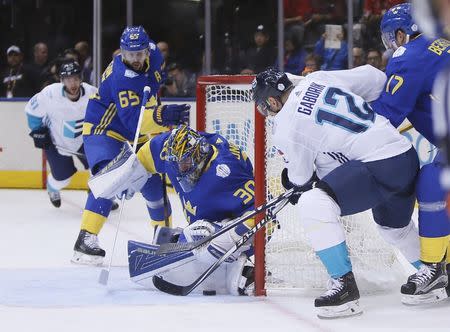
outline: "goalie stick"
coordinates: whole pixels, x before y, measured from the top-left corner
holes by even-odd
[[[207,278],[226,260],[232,255],[259,231],[263,227],[269,222],[274,219],[276,215],[289,201],[289,197],[293,194],[295,189],[293,188],[289,190],[272,201],[274,203],[269,206],[265,205],[261,206],[254,211],[260,209],[256,214],[260,212],[262,207],[268,208],[274,206],[274,210],[268,210],[267,216],[260,221],[252,228],[246,232],[234,246],[230,248],[227,252],[204,272],[191,284],[184,286],[179,285],[166,281],[160,276],[153,276],[152,280],[155,287],[161,291],[172,295],[185,296],[190,293]],[[209,237],[208,241],[212,239]]]
[[[295,189],[290,189],[281,195],[269,201],[264,204],[257,207],[251,212],[243,215],[233,220],[226,226],[222,228],[218,231],[212,235],[201,240],[191,242],[183,243],[167,243],[161,244],[155,254],[160,255],[172,253],[176,252],[189,251],[197,248],[209,242],[213,239],[217,237],[230,230],[239,224],[274,206],[278,203],[286,198],[289,198],[293,193]]]
[[[125,204],[125,193],[123,193],[121,200],[121,205],[114,239],[109,262],[108,267],[101,270],[98,281],[101,284],[106,286],[108,282],[110,272],[112,264],[112,261],[117,240],[118,233],[123,212]],[[144,111],[145,111],[145,107],[150,97],[151,89],[149,86],[145,86],[143,92],[142,104],[141,105],[135,136],[132,149],[133,153],[135,153],[137,148],[140,130]]]

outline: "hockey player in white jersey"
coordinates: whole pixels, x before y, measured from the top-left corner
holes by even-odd
[[[74,164],[74,157],[78,158],[86,169],[87,163],[83,152],[82,129],[86,107],[89,97],[97,92],[97,88],[81,81],[81,69],[77,62],[71,61],[62,64],[60,70],[61,82],[52,84],[46,87],[40,92],[33,96],[26,105],[25,109],[28,121],[28,125],[31,130],[30,135],[33,139],[36,148],[44,149],[52,172],[48,175],[46,185],[51,203],[56,207],[61,206],[60,190],[68,185],[72,177],[77,170]]]
[[[253,94],[259,113],[274,116],[273,142],[286,161],[286,168],[282,173],[282,183],[287,188],[298,187],[298,195],[290,203],[297,204],[299,219],[317,255],[325,266],[330,277],[327,291],[315,300],[319,318],[329,318],[355,315],[362,312],[358,300],[360,296],[349,257],[343,228],[339,221],[339,216],[351,215],[371,208],[374,219],[383,238],[397,247],[412,265],[419,266],[419,248],[418,233],[411,219],[415,201],[414,183],[419,169],[418,157],[410,142],[404,137],[382,116],[375,114],[368,103],[378,97],[386,79],[384,73],[368,65],[349,70],[339,71],[321,71],[313,73],[304,78],[290,76],[272,69],[259,73],[253,83]]]

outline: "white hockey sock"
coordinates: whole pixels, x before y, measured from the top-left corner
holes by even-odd
[[[49,191],[58,191],[69,185],[71,178],[71,177],[68,178],[64,180],[55,180],[51,173],[47,177],[47,187]]]
[[[393,228],[377,225],[380,234],[385,241],[390,244],[396,247],[404,256],[410,263],[414,265],[420,258],[420,243],[419,239],[418,230],[414,224],[412,220],[408,225],[402,228]]]

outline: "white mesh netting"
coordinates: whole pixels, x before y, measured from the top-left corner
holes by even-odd
[[[252,161],[254,167],[265,167],[266,173],[266,196],[277,196],[283,192],[280,180],[280,175],[283,168],[283,161],[271,144],[270,135],[270,119],[266,121],[266,165],[254,165],[254,103],[251,100],[251,84],[211,84],[206,86],[206,131],[219,133],[245,151]],[[265,253],[266,289],[287,288],[323,288],[326,284],[327,276],[326,271],[309,245],[296,214],[294,206],[288,205],[278,214],[279,226],[274,229],[267,228]],[[400,276],[404,277],[404,271],[398,261],[394,249],[383,241],[377,232],[370,210],[357,215],[341,218],[347,235],[347,243],[354,272],[361,290],[365,292],[382,289],[389,288],[396,283]],[[269,240],[268,234],[272,234]]]

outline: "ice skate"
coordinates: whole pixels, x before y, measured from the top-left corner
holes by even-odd
[[[315,299],[315,307],[318,309],[317,316],[322,319],[337,318],[352,316],[362,314],[362,310],[359,305],[359,301],[360,295],[352,272],[349,272],[342,277],[335,279],[330,279],[327,286],[328,290],[319,297]]]
[[[78,237],[74,247],[74,253],[73,257],[71,261],[76,264],[97,265],[101,265],[105,256],[105,251],[99,246],[98,242],[98,238],[96,234],[93,234],[85,230],[81,230]]]
[[[433,303],[441,301],[447,298],[448,296],[446,289],[448,285],[448,278],[445,265],[445,261],[438,263],[423,263],[419,270],[414,274],[409,277],[407,283],[403,284],[401,288],[402,298],[402,303],[410,305]]]
[[[54,207],[59,208],[61,205],[61,198],[60,193],[61,192],[57,191],[48,190],[48,195],[51,202]]]

